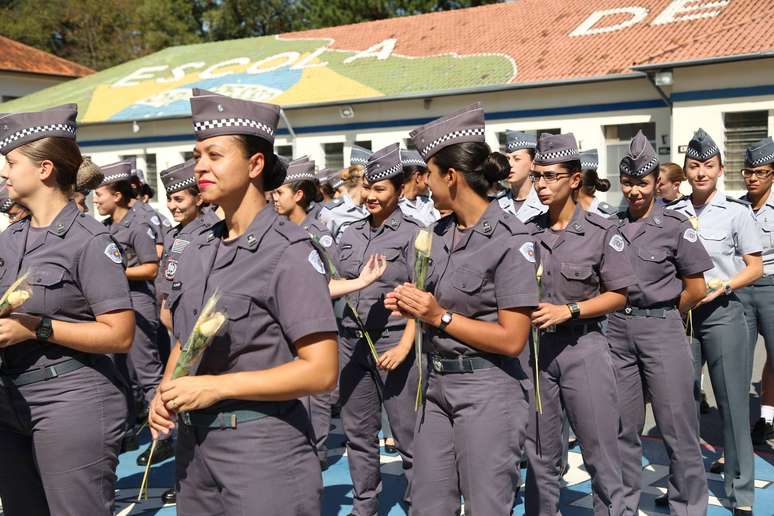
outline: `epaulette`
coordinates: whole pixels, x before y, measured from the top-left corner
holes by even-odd
[[[604,217],[595,213],[587,212],[585,217],[587,221],[601,228],[606,229],[618,225],[618,220]]]
[[[340,206],[344,204],[344,200],[340,198],[339,199],[335,199],[323,205],[324,208],[331,210]]]
[[[521,222],[516,216],[509,212],[502,211],[501,215],[499,218],[499,222],[507,228],[512,235],[527,234],[530,232],[525,223]]]
[[[421,228],[427,227],[423,224],[423,223],[409,215],[402,213],[402,214],[404,221],[410,222],[411,223]]]
[[[495,194],[494,198],[499,200],[500,199],[508,195],[509,190],[502,190]]]
[[[728,201],[737,203],[747,207],[749,207],[752,205],[749,201],[742,199],[737,198],[727,195],[725,195],[727,201]]]
[[[299,226],[288,221],[280,220],[274,225],[274,229],[280,234],[287,239],[289,243],[296,243],[310,238],[308,233]]]
[[[598,210],[607,215],[614,215],[619,212],[618,211],[618,210],[609,204],[605,202],[600,202],[597,207]]]
[[[82,228],[92,235],[97,235],[106,233],[110,233],[109,232],[106,226],[98,221],[92,217],[85,214],[78,214],[75,219]]]
[[[690,198],[688,197],[690,196],[681,196],[683,197],[678,197],[678,198],[665,204],[665,207],[670,207],[674,206],[683,201]]]
[[[676,219],[681,223],[689,220],[688,216],[687,216],[680,212],[675,210],[669,209],[665,209],[663,212],[664,216],[670,217]]]

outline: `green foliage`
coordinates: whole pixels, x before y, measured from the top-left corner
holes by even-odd
[[[149,54],[170,46],[260,36],[332,26],[495,3],[500,0],[0,0],[0,34],[26,44],[99,70]]]

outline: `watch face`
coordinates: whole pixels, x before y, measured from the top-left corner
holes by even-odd
[[[442,321],[446,324],[449,324],[447,323],[451,322],[452,317],[451,314],[447,313],[445,313],[442,317]]]

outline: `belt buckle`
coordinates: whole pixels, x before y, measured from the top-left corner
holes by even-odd
[[[178,413],[178,415],[184,424],[188,426],[192,426],[190,416],[188,412],[184,412],[182,413]]]
[[[364,337],[364,332],[361,330],[355,330],[355,332],[356,338],[361,339],[365,338]]]
[[[630,306],[626,306],[624,310],[624,312],[628,315],[630,315],[632,312],[632,308]]]
[[[441,373],[443,373],[443,364],[438,356],[433,356],[432,358],[433,368],[436,372]]]
[[[474,372],[473,366],[472,364],[472,360],[464,358],[461,354],[458,359],[460,371],[466,373],[470,373]]]
[[[548,333],[552,334],[557,332],[557,327],[556,325],[552,325],[542,331],[544,331],[544,333]]]
[[[389,337],[391,333],[389,328],[385,328],[382,333],[382,338],[389,338]]]
[[[46,380],[55,378],[59,376],[59,374],[56,368],[56,366],[46,366],[44,369],[44,379]]]

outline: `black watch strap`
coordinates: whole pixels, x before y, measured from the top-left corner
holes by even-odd
[[[576,303],[571,303],[567,304],[567,306],[570,311],[572,320],[575,320],[580,318],[580,309],[578,304]]]
[[[42,317],[39,325],[36,330],[36,340],[47,341],[52,337],[53,333],[53,328],[51,319],[47,317]]]

